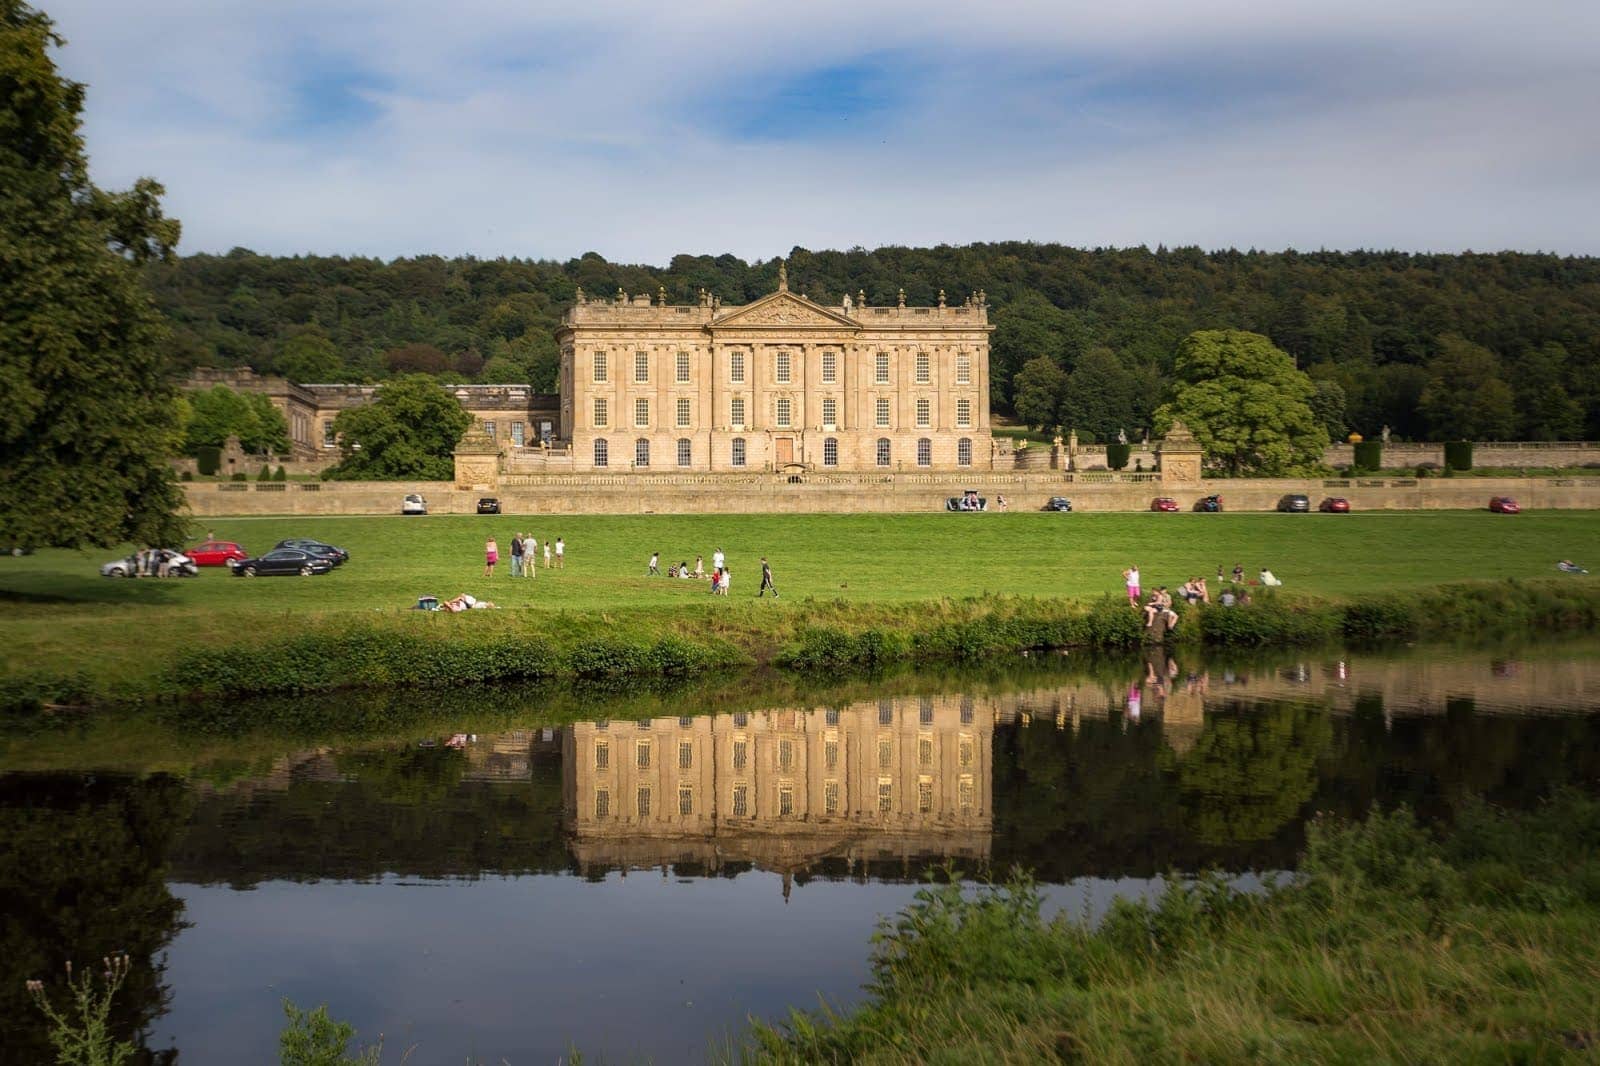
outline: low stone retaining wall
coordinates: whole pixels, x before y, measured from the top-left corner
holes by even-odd
[[[1474,466],[1513,468],[1526,467],[1545,468],[1580,467],[1591,463],[1600,464],[1600,442],[1478,442],[1474,444],[1473,462]],[[1443,443],[1398,443],[1392,442],[1383,446],[1382,463],[1385,468],[1396,469],[1431,463],[1442,467],[1444,462]],[[1353,464],[1353,446],[1349,444],[1334,444],[1325,451],[1324,464],[1337,469]]]
[[[1050,472],[958,475],[838,475],[791,481],[780,475],[581,475],[507,478],[497,489],[462,488],[450,483],[371,482],[189,483],[184,486],[195,516],[269,514],[324,515],[399,514],[404,494],[421,493],[433,514],[474,514],[479,497],[498,496],[507,514],[794,513],[923,512],[943,510],[945,499],[973,488],[993,503],[1003,494],[1014,511],[1039,510],[1050,496],[1068,496],[1078,511],[1135,511],[1148,509],[1154,496],[1171,496],[1187,512],[1199,498],[1216,492],[1228,511],[1271,510],[1285,493],[1306,493],[1315,507],[1325,496],[1345,496],[1355,510],[1481,509],[1496,495],[1512,496],[1529,509],[1567,508],[1600,509],[1600,478],[1307,479],[1229,479],[1182,485],[1162,484],[1155,475]]]

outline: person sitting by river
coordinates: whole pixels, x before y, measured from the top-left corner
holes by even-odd
[[[1178,621],[1178,617],[1172,606],[1172,599],[1165,586],[1161,586],[1153,593],[1144,608],[1146,620],[1145,627],[1151,629],[1157,617],[1165,617],[1167,630],[1174,629]]]

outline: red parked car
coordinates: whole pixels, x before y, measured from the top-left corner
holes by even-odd
[[[1487,508],[1492,512],[1503,514],[1515,514],[1520,513],[1520,506],[1515,499],[1508,497],[1492,497]]]
[[[1340,497],[1327,497],[1319,505],[1318,511],[1328,513],[1350,513],[1350,506],[1348,500]]]
[[[1168,497],[1157,497],[1152,502],[1150,510],[1158,512],[1175,512],[1179,511],[1179,506],[1175,499]]]
[[[198,566],[226,566],[235,561],[249,558],[248,553],[236,542],[206,541],[190,549],[185,553]]]

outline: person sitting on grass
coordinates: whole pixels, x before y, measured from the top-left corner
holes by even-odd
[[[469,594],[463,593],[451,599],[440,603],[439,609],[453,613],[476,609],[498,609],[497,605],[489,601],[477,599]]]
[[[1283,583],[1281,579],[1277,578],[1269,568],[1263,567],[1260,572],[1260,584],[1267,587],[1281,587]]]
[[[1588,574],[1587,569],[1580,566],[1569,560],[1562,559],[1557,565],[1558,570],[1566,573],[1577,574]]]

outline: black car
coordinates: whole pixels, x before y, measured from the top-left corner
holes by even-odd
[[[1070,499],[1057,496],[1049,499],[1042,509],[1048,512],[1072,512],[1072,503]]]
[[[1220,496],[1214,494],[1200,498],[1193,506],[1193,512],[1210,513],[1223,512],[1223,506]]]
[[[1309,513],[1311,508],[1308,495],[1303,494],[1286,494],[1280,498],[1275,509],[1280,512]]]
[[[317,540],[306,538],[291,538],[279,542],[273,549],[291,549],[303,551],[317,557],[326,559],[333,566],[341,565],[349,559],[349,553],[344,549]]]
[[[333,567],[333,563],[327,558],[314,555],[306,551],[292,548],[277,548],[258,557],[235,561],[232,565],[234,575],[242,577],[327,574]]]
[[[492,514],[497,515],[501,513],[501,508],[500,501],[496,498],[480,498],[477,502],[477,514]]]

